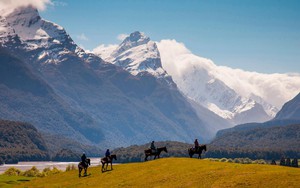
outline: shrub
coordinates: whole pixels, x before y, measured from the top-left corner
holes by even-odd
[[[48,176],[54,174],[55,174],[63,172],[55,167],[53,167],[52,171],[50,167],[46,167],[48,168],[43,169],[43,172],[39,174],[38,173],[38,177],[43,177]]]
[[[251,164],[252,162],[252,160],[248,158],[244,158],[243,160],[242,158],[242,163],[245,164]]]
[[[267,162],[265,160],[261,159],[257,160],[251,162],[254,164],[267,164]]]
[[[12,167],[8,169],[4,172],[5,175],[12,176],[18,176],[22,173],[21,172],[20,170],[15,168],[16,167]]]
[[[77,169],[75,165],[73,163],[72,165],[70,164],[66,167],[66,171],[76,170]]]
[[[219,159],[215,158],[209,158],[210,161],[219,161]]]
[[[227,162],[227,159],[226,158],[222,158],[221,160],[220,158],[220,162]]]
[[[47,176],[51,174],[51,170],[50,167],[46,167],[48,168],[44,168],[43,171],[39,176],[39,177],[43,177]]]
[[[51,174],[57,174],[63,172],[55,167],[53,167],[52,171],[51,169]]]
[[[30,177],[34,177],[41,176],[41,175],[38,169],[34,166],[32,168],[28,170],[23,173],[23,176]]]

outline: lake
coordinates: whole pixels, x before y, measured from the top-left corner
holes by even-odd
[[[34,162],[20,162],[17,164],[8,164],[0,165],[0,174],[3,174],[8,168],[13,167],[14,167],[22,171],[24,171],[30,169],[34,166],[39,170],[41,171],[45,168],[49,167],[51,168],[55,167],[61,170],[65,171],[67,166],[71,164],[72,165],[73,163],[76,167],[76,169],[79,162],[80,161],[74,162],[64,162],[46,161],[38,161]],[[100,164],[100,158],[90,158],[91,160],[91,166],[96,166]]]

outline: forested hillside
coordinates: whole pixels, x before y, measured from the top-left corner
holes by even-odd
[[[300,132],[298,131],[300,128],[300,124],[298,125],[293,125],[278,127],[257,128],[253,130],[248,130],[225,133],[218,137],[210,143],[207,143],[207,151],[202,153],[202,157],[207,158],[240,158],[261,159],[270,160],[274,159],[278,160],[282,157],[296,158],[300,158]],[[129,147],[116,149],[112,151],[118,156],[118,162],[135,162],[144,161],[144,150],[150,147],[150,143],[143,145],[134,145]],[[155,147],[161,147],[166,146],[168,150],[168,153],[162,152],[162,157],[189,157],[187,149],[193,146],[192,144],[170,141],[163,142],[157,142]]]
[[[10,121],[4,120],[0,120],[0,161],[7,163],[17,162],[19,160],[25,161],[28,160],[33,160],[37,161],[44,160],[49,160],[50,158],[46,145],[40,134],[35,127],[30,124],[21,122]]]
[[[210,145],[211,150],[207,153],[206,157],[248,157],[254,159],[260,158],[265,159],[278,159],[282,157],[299,158],[300,156],[300,124],[292,125],[272,127],[257,128],[249,130],[240,130],[228,132],[221,135],[216,138]]]

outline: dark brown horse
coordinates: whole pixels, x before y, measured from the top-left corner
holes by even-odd
[[[84,176],[87,176],[87,169],[90,164],[90,159],[86,159],[86,161],[84,164],[82,161],[78,164],[79,176],[80,177],[81,177],[81,173],[84,168]]]
[[[106,165],[105,171],[107,171],[108,164],[110,163],[111,165],[111,170],[113,170],[112,165],[113,159],[117,160],[117,159],[116,155],[110,155],[110,156],[102,158],[101,160],[102,166],[102,173],[104,170],[105,163]]]
[[[189,156],[192,158],[194,154],[200,154],[198,156],[198,160],[200,158],[201,160],[201,155],[203,150],[206,151],[206,145],[200,145],[197,149],[195,148],[189,148],[188,151]]]
[[[160,158],[160,155],[162,151],[165,151],[166,153],[168,152],[166,147],[160,147],[162,148],[157,148],[156,152],[154,152],[150,149],[148,149],[144,151],[145,153],[145,161],[147,161],[148,156],[150,156],[154,155],[154,159],[156,159],[156,157]]]

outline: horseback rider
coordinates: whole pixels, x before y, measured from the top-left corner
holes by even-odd
[[[157,149],[156,151],[156,148],[154,144],[154,140],[153,142],[152,140],[150,148],[152,152],[152,153],[156,153]]]
[[[111,154],[110,153],[109,149],[107,149],[105,153],[105,158],[106,156],[107,160],[111,159],[109,158]]]
[[[198,140],[196,138],[194,142],[195,150],[196,151],[198,151],[199,145]]]
[[[81,161],[84,166],[87,166],[86,160],[87,158],[85,154],[85,152],[83,152],[83,155],[81,157]]]

